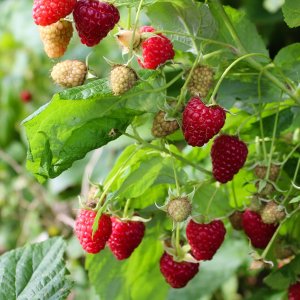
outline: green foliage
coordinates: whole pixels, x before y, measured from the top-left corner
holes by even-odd
[[[300,5],[299,1],[289,0],[285,0],[285,2],[283,6],[282,5],[282,9],[284,16],[285,20],[289,27],[296,27],[300,25],[300,16],[299,18],[300,10]]]
[[[16,299],[20,300],[33,299],[51,299],[56,300],[65,299],[70,292],[72,284],[67,277],[68,273],[64,261],[63,257],[66,246],[64,242],[61,238],[55,238],[39,244],[34,244],[8,252],[0,257],[0,283],[1,287],[0,294],[0,299]]]

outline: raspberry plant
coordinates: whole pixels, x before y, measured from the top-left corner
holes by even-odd
[[[300,161],[299,152],[299,106],[300,102],[298,54],[300,50],[299,44],[293,44],[281,49],[275,58],[271,59],[262,39],[244,13],[229,7],[223,7],[219,0],[195,1],[116,0],[112,1],[85,0],[69,1],[64,7],[61,0],[54,0],[55,10],[44,0],[35,0],[33,8],[33,17],[41,33],[47,55],[52,58],[60,57],[51,70],[52,79],[63,88],[52,97],[51,101],[23,121],[28,142],[27,167],[40,183],[58,177],[89,152],[123,137],[126,145],[104,181],[92,184],[90,195],[82,195],[75,225],[75,233],[87,255],[85,264],[91,284],[102,299],[197,299],[208,293],[203,280],[213,264],[218,265],[222,274],[222,266],[217,262],[226,251],[230,253],[230,272],[223,281],[237,271],[235,253],[244,252],[243,262],[237,262],[239,268],[243,263],[264,275],[265,295],[294,299],[299,291],[299,235],[300,211],[298,191]],[[118,57],[102,58],[101,63],[109,66],[111,72],[105,76],[91,74],[94,66],[89,64],[89,56],[84,63],[79,58],[67,59],[69,41],[73,30],[71,26],[75,29],[83,47],[92,47],[90,56],[97,47],[104,47],[107,39],[115,39],[115,47],[119,49]],[[291,12],[300,5],[287,1],[282,8],[287,24],[292,27],[300,25],[300,19]],[[10,281],[1,272],[9,268],[10,254],[0,260],[0,280]],[[61,282],[66,292],[57,292],[57,299],[63,299],[72,286],[64,276]],[[207,288],[212,294],[222,286],[217,281]],[[39,246],[46,250],[62,240],[55,240]],[[277,248],[290,250],[284,259],[278,254]],[[69,24],[67,29],[61,28],[60,24]],[[60,260],[57,264],[66,272]],[[53,290],[59,289],[55,284]]]

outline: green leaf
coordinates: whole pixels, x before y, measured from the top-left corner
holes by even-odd
[[[163,104],[164,100],[164,93],[159,92],[155,93],[152,87],[156,85],[157,72],[148,72],[152,75],[145,81],[140,81],[133,89],[121,96],[114,96],[111,92],[108,81],[104,79],[93,81],[84,86],[66,90],[54,96],[50,103],[42,107],[32,115],[23,121],[26,131],[29,147],[27,159],[27,168],[32,171],[39,181],[43,181],[48,178],[54,178],[70,167],[75,161],[84,157],[87,152],[100,147],[117,138],[124,132],[135,116],[147,112],[157,111],[157,107]]]
[[[291,0],[285,0],[285,2],[283,6],[282,5],[282,9],[285,21],[288,25],[290,28],[296,27],[300,25],[300,3],[299,1]]]
[[[274,63],[280,70],[282,72],[291,79],[293,79],[297,84],[299,81],[300,77],[299,72],[300,74],[300,59],[299,55],[300,47],[300,43],[296,43],[291,45],[290,45],[281,49],[280,50],[274,59]]]
[[[292,198],[289,202],[290,204],[295,203],[296,203],[300,202],[300,196],[299,196]]]
[[[116,0],[115,2],[114,0],[114,5],[118,7],[124,6],[131,7],[138,7],[140,0]],[[144,0],[143,2],[143,6],[150,5],[158,1],[159,0]]]
[[[127,260],[121,261],[117,260],[107,248],[105,250],[96,255],[88,255],[86,262],[86,266],[88,270],[89,278],[97,293],[103,299],[107,299],[122,300],[127,299],[136,300],[165,299],[168,287],[159,271],[159,260],[162,254],[162,246],[158,239],[161,232],[161,226],[152,222],[146,224],[146,229],[145,236],[142,242],[139,246]]]
[[[207,6],[201,3],[196,3],[193,1],[178,1],[174,3],[174,1],[168,1],[171,3],[164,2],[160,2],[150,6],[147,10],[147,14],[151,21],[151,24],[158,29],[161,29],[174,32],[174,34],[170,34],[170,37],[174,43],[176,49],[186,51],[194,48],[193,40],[195,37],[210,38],[214,36],[216,32],[216,23]],[[183,33],[191,36],[190,38],[176,33]],[[194,42],[199,46],[199,41]]]
[[[66,248],[64,241],[60,238],[53,238],[41,243],[31,245],[8,252],[0,257],[0,299],[35,300],[43,299],[56,300],[65,299],[70,292],[72,285],[71,281],[66,276],[68,273],[63,258],[64,252]]]

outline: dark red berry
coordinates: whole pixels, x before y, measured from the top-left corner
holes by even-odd
[[[213,174],[216,180],[222,183],[225,183],[231,180],[234,176],[243,166],[246,160],[248,153],[247,147],[245,143],[234,136],[225,135],[221,135],[215,139],[211,150],[211,154],[213,169]]]
[[[193,256],[198,260],[211,260],[223,242],[226,232],[223,222],[219,220],[215,220],[207,224],[202,223],[202,224],[195,222],[191,219],[187,226],[186,231],[187,238],[190,245]]]
[[[76,0],[34,0],[33,9],[33,16],[34,22],[38,25],[45,26],[50,25],[56,22],[70,14],[73,10],[76,2]]]
[[[208,107],[197,97],[192,97],[185,108],[183,113],[182,128],[185,139],[189,145],[198,147],[202,146],[206,143],[215,135],[219,132],[224,125],[226,117],[225,112],[223,108],[217,105]]]
[[[175,54],[172,43],[168,38],[161,34],[157,34],[156,36],[150,37],[144,40],[141,45],[142,50],[142,54],[143,60],[138,59],[138,63],[139,63],[141,67],[148,69],[155,69],[159,66],[163,64],[167,61],[173,59]],[[140,28],[140,33],[150,32],[154,32],[156,30],[150,26],[144,26]]]
[[[246,234],[249,238],[253,247],[263,249],[267,246],[278,226],[279,225],[270,224],[266,224],[262,221],[261,216],[257,213],[247,209],[243,214],[242,219],[243,227]]]
[[[143,222],[137,221],[123,221],[116,217],[112,217],[112,233],[109,239],[108,244],[109,247],[115,256],[118,260],[122,260],[128,258],[132,253],[140,244],[143,238],[145,230],[145,226]]]
[[[176,288],[181,288],[187,285],[188,282],[198,273],[199,269],[199,263],[195,263],[187,262],[183,261],[179,262],[174,261],[173,257],[165,252],[164,253],[160,260],[160,270],[162,274],[165,278],[167,282],[171,287]]]
[[[95,254],[104,249],[105,245],[109,238],[111,234],[112,230],[112,225],[110,217],[104,214],[102,214],[98,222],[98,227],[97,231],[93,234],[93,229],[92,229],[95,217],[96,217],[96,212],[91,210],[81,209],[76,219],[75,226],[75,231],[77,238],[78,236],[79,241],[83,248],[86,252]]]
[[[32,100],[32,96],[31,92],[27,90],[23,90],[22,92],[21,90],[20,96],[21,100],[26,103],[31,101]]]
[[[97,0],[79,0],[76,4],[73,13],[75,24],[80,38],[82,43],[90,47],[91,47],[97,44],[114,28],[115,24],[119,21],[120,17],[118,9],[114,6],[106,2],[101,2]]]
[[[294,284],[289,287],[288,294],[288,300],[300,300],[300,282],[298,282]]]

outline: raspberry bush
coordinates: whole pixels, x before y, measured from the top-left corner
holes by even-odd
[[[101,299],[281,299],[298,299],[300,279],[300,220],[299,171],[300,165],[299,104],[300,43],[290,44],[271,56],[255,26],[244,12],[222,4],[220,0],[194,1],[121,0],[109,1],[90,0],[62,1],[35,0],[32,7],[32,18],[40,44],[44,49],[41,78],[53,85],[54,96],[22,121],[27,143],[26,172],[33,174],[34,198],[42,191],[48,195],[47,184],[57,183],[71,172],[76,173],[79,200],[66,214],[52,208],[51,203],[42,203],[52,212],[54,220],[61,218],[69,227],[67,233],[62,230],[60,235],[70,238],[84,257],[89,284]],[[9,252],[0,257],[0,281],[5,283],[0,295],[26,299],[43,285],[43,278],[54,282],[45,299],[65,299],[72,288],[62,256],[66,246],[60,238]],[[9,287],[16,278],[6,270],[18,268],[17,260],[30,261],[30,251],[38,253],[38,263],[46,269],[55,258],[58,245],[63,245],[53,266],[53,275],[36,267],[22,270],[28,288]],[[288,27],[300,26],[300,17],[293,12],[300,10],[300,4],[287,0],[281,10]],[[35,97],[24,87],[17,97],[29,105]],[[6,155],[0,151],[0,157],[5,158],[16,172],[22,173]],[[75,167],[83,163],[84,175]],[[26,278],[41,278],[36,284]]]

